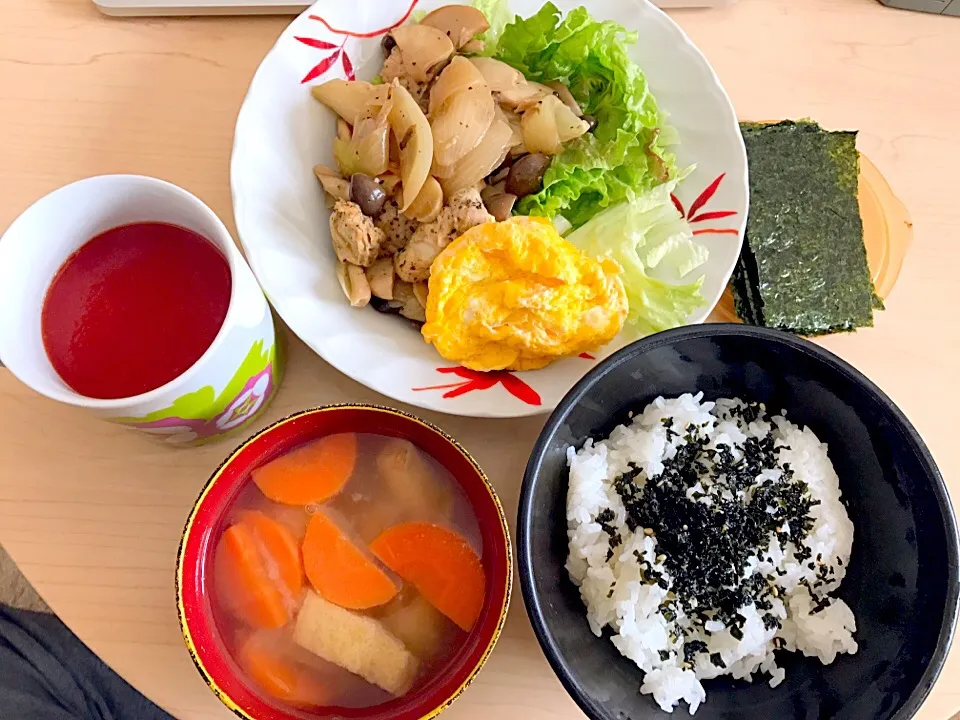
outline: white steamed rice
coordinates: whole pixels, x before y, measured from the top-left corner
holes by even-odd
[[[750,680],[754,673],[767,673],[772,688],[784,680],[784,670],[777,666],[774,649],[799,651],[828,665],[841,653],[856,653],[855,620],[851,609],[841,600],[827,596],[838,588],[845,574],[853,539],[853,526],[840,499],[839,481],[824,446],[809,428],[800,428],[778,415],[768,419],[762,406],[753,405],[754,412],[742,413],[747,404],[730,398],[704,403],[701,394],[670,399],[658,398],[627,425],[618,426],[605,441],[588,440],[582,449],[567,448],[570,473],[567,507],[569,550],[567,568],[585,603],[588,624],[597,637],[608,626],[614,646],[644,672],[641,688],[667,712],[685,700],[692,715],[707,696],[700,681],[723,675]],[[793,479],[804,482],[813,504],[806,512],[812,522],[800,546],[773,531],[739,571],[741,582],[762,574],[765,595],[738,608],[729,627],[713,617],[713,609],[691,604],[668,570],[670,563],[651,531],[635,525],[635,532],[630,529],[627,509],[614,481],[627,473],[638,488],[658,477],[686,443],[684,430],[693,426],[701,429],[706,455],[727,445],[735,461],[743,459],[746,438],[772,438],[777,467],[760,470],[753,485],[739,491],[723,490],[722,498],[745,502],[764,481],[775,486],[784,479],[783,467],[792,468]],[[723,486],[716,467],[708,458],[700,467],[699,480],[687,492],[688,499],[710,505],[710,490]]]

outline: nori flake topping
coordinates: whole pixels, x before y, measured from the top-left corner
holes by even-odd
[[[750,176],[751,205],[742,255],[732,279],[737,313],[747,322],[809,335],[851,330],[873,324],[873,307],[882,307],[875,295],[868,266],[858,202],[859,155],[856,149],[856,132],[827,132],[815,123],[786,121],[771,125],[744,123],[740,124],[747,151]]]
[[[734,638],[741,639],[743,618],[738,611],[751,603],[761,612],[772,609],[768,596],[777,597],[781,591],[774,576],[744,575],[749,559],[766,551],[773,535],[782,543],[794,542],[797,560],[806,560],[813,554],[803,542],[814,523],[809,510],[820,501],[811,498],[807,484],[797,478],[788,463],[781,463],[780,452],[787,446],[776,446],[772,435],[745,438],[739,459],[724,444],[711,448],[708,436],[695,424],[680,429],[685,442],[677,447],[674,457],[664,459],[662,472],[652,478],[635,465],[614,480],[614,487],[626,511],[626,524],[634,533],[639,528],[650,529],[657,540],[658,559],[672,578],[672,585],[661,576],[654,579],[654,570],[642,571],[643,578],[675,593],[677,606],[690,617],[703,622],[714,618],[726,624]],[[743,402],[720,415],[746,431],[751,423],[767,417],[763,404]],[[705,490],[711,501],[708,505],[687,493],[708,474],[712,477]],[[763,478],[765,470],[777,471],[778,479]],[[768,629],[779,622],[769,615]],[[661,610],[668,621],[676,614]]]

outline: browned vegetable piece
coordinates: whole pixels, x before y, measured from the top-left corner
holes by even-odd
[[[513,164],[507,177],[505,191],[518,197],[522,197],[539,192],[542,187],[543,177],[551,162],[551,158],[547,155],[540,153],[533,153],[522,157]]]
[[[461,49],[475,37],[489,29],[489,24],[484,14],[475,8],[467,5],[447,5],[439,8],[431,12],[422,19],[420,24],[436,28],[449,37],[457,50]]]
[[[371,289],[365,275],[364,269],[351,263],[339,262],[337,269],[337,276],[343,291],[352,307],[364,307],[369,303],[371,295]]]
[[[496,116],[496,107],[490,90],[477,68],[470,61],[456,56],[442,72],[430,92],[429,109],[434,148],[434,167],[451,166],[472,150],[480,143]]]
[[[445,197],[449,200],[460,191],[476,186],[494,169],[501,164],[512,146],[514,138],[513,132],[508,122],[501,112],[486,134],[478,145],[453,165],[449,166],[434,167],[434,173],[440,181]]]
[[[413,284],[413,289],[414,295],[422,307],[426,308],[428,300],[429,290],[429,285],[427,281],[421,281]]]
[[[516,195],[504,192],[502,181],[496,185],[490,186],[486,186],[481,192],[481,197],[487,210],[498,222],[502,222],[510,217],[514,206],[518,198]]]
[[[349,124],[354,124],[358,116],[371,104],[384,104],[389,96],[389,86],[383,85],[375,86],[370,83],[361,81],[348,81],[340,79],[334,79],[312,87],[311,92],[314,98],[334,111]]]
[[[443,208],[443,191],[437,180],[433,176],[428,176],[418,196],[404,213],[409,219],[424,223],[428,223],[435,220]]]
[[[488,87],[484,77],[472,62],[462,57],[457,56],[445,67],[431,87],[429,94],[428,112],[431,120],[434,120],[436,116],[448,102],[456,98],[459,94],[477,87]]]
[[[545,84],[553,90],[559,99],[574,112],[577,117],[583,118],[583,111],[571,93],[567,86],[560,82],[550,82]]]
[[[454,47],[450,38],[439,29],[420,23],[409,25],[403,25],[392,30],[389,34],[397,45],[394,51],[400,53],[406,73],[416,82],[427,82],[440,66],[445,64],[454,53]]]
[[[395,275],[392,257],[382,257],[373,263],[366,271],[366,276],[372,295],[385,300],[392,300]]]
[[[381,211],[387,198],[385,193],[378,183],[369,176],[361,173],[355,173],[350,177],[349,199],[359,206],[364,215],[375,218]]]
[[[395,81],[390,87],[390,96],[393,102],[389,118],[391,128],[398,139],[399,146],[402,189],[402,200],[399,210],[404,211],[413,203],[430,173],[433,156],[433,137],[429,122],[419,105],[409,92]]]
[[[340,200],[349,200],[350,191],[349,182],[340,176],[336,171],[321,165],[314,166],[314,172],[325,192],[335,199]]]
[[[526,88],[519,92],[525,96],[536,92],[533,87],[527,87],[528,83],[522,73],[511,66],[499,60],[482,56],[468,59],[470,63],[476,68],[492,91],[499,93],[516,90],[521,87]]]
[[[382,188],[389,198],[395,197],[394,196],[401,183],[400,176],[395,173],[400,171],[389,171],[378,177],[379,182]]]
[[[500,91],[497,98],[503,107],[520,112],[525,112],[545,97],[553,97],[551,89],[544,85],[534,82],[530,82],[507,90]]]
[[[349,177],[356,173],[362,173],[373,177],[385,172],[389,166],[389,145],[390,131],[388,120],[392,104],[389,98],[383,103],[371,103],[361,111],[354,123],[351,136],[346,141],[339,136],[333,141],[334,156],[343,175]]]
[[[540,152],[552,155],[560,154],[564,143],[582,136],[589,128],[588,124],[581,119],[555,95],[550,94],[525,111],[521,120],[521,127],[523,135],[523,143],[530,152]]]
[[[389,56],[391,52],[395,49],[397,45],[395,40],[390,33],[386,33],[383,37],[381,41],[381,47],[383,51],[385,56]]]
[[[487,178],[487,183],[490,185],[495,185],[505,181],[510,171],[510,164],[505,162]]]
[[[394,298],[392,304],[396,304],[399,308],[400,314],[405,317],[416,322],[423,323],[426,321],[425,310],[418,300],[410,283],[398,280],[394,285]]]

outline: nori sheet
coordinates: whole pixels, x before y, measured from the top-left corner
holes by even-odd
[[[737,312],[747,322],[809,335],[851,330],[873,324],[872,312],[876,301],[866,256],[858,200],[859,155],[856,149],[856,132],[827,132],[815,123],[786,121],[774,124],[741,123],[741,129],[747,149],[751,197],[744,246],[733,283]]]

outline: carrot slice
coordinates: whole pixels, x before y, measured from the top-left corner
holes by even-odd
[[[444,527],[422,522],[409,522],[389,528],[370,544],[370,549],[377,558],[406,581],[411,583],[428,602],[466,631],[470,630],[478,617],[483,604],[485,591],[485,576],[481,561],[464,537]]]
[[[305,571],[308,579],[319,594],[334,605],[353,610],[364,610],[387,603],[396,595],[399,589],[392,579],[376,564],[374,560],[351,540],[341,527],[323,512],[315,512],[310,519],[302,547]]]
[[[353,472],[357,456],[357,438],[355,433],[343,433],[328,436],[294,450],[253,471],[252,478],[261,491],[271,500],[290,505],[304,505],[326,501],[339,493]]]
[[[245,510],[234,524],[227,529],[219,540],[214,561],[215,584],[221,603],[233,616],[254,627],[275,628],[287,624],[295,611],[303,585],[303,574],[298,546],[292,533],[284,526],[261,512]]]
[[[320,706],[329,704],[334,696],[334,692],[316,677],[311,669],[284,657],[282,650],[272,639],[255,632],[239,644],[236,655],[237,662],[246,674],[264,691],[270,695],[283,701],[300,706]]]

